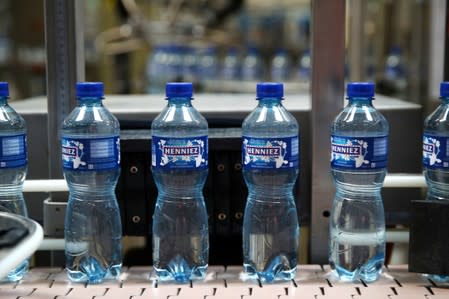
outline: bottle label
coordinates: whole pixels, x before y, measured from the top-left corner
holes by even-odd
[[[436,169],[449,168],[449,138],[441,136],[436,136],[424,133],[423,138],[423,165],[426,167]]]
[[[276,169],[295,168],[299,166],[299,141],[298,136],[279,138],[258,138],[247,136],[243,136],[242,154],[243,166],[246,169]]]
[[[172,169],[186,168],[189,169],[203,169],[208,167],[208,136],[202,136],[186,138],[171,138],[155,136],[152,136],[152,166],[157,168]]]
[[[331,166],[337,168],[341,168],[358,169],[362,170],[367,169],[375,169],[384,168],[387,166],[388,144],[388,136],[372,137],[351,137],[331,135]]]
[[[18,135],[0,136],[0,168],[13,168],[23,166],[27,164],[26,134],[20,134]]]
[[[63,168],[69,170],[93,171],[102,170],[106,170],[119,168],[120,162],[120,140],[118,136],[113,137],[99,138],[69,138],[63,137],[61,141],[62,145],[62,156]]]

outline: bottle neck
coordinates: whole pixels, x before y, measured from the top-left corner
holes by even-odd
[[[0,105],[7,105],[8,103],[8,97],[2,96],[0,96]]]
[[[103,98],[99,97],[82,97],[78,98],[78,105],[81,106],[102,106],[102,102]]]
[[[449,104],[449,97],[440,97],[441,103],[442,104],[446,105]]]
[[[169,107],[170,106],[191,106],[191,101],[192,99],[188,97],[170,97],[172,98],[167,98]]]
[[[372,102],[373,98],[371,97],[350,97],[349,99],[348,97],[349,105],[363,105],[372,106]]]
[[[259,104],[257,104],[261,107],[266,107],[281,106],[281,104],[282,98],[275,98],[268,97],[264,98],[258,98]]]

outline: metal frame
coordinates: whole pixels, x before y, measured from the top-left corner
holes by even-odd
[[[348,45],[349,51],[349,64],[351,67],[349,75],[351,81],[364,81],[366,76],[365,73],[365,65],[364,56],[365,46],[364,37],[365,39],[364,29],[365,13],[366,9],[367,1],[361,0],[351,0],[348,7],[351,11],[350,18],[349,34],[350,36]]]
[[[311,228],[311,238],[310,263],[328,264],[328,219],[335,188],[334,187],[329,174],[329,158],[330,138],[329,125],[335,116],[336,111],[340,111],[343,105],[344,83],[345,31],[345,0],[313,0],[312,5],[312,106],[311,112],[312,144],[312,165]]]
[[[49,178],[61,178],[62,174],[59,132],[59,127],[63,120],[73,108],[76,104],[75,91],[75,81],[84,81],[84,56],[83,13],[84,1],[80,0],[45,0],[45,37],[47,60],[47,74],[48,114],[48,124]]]

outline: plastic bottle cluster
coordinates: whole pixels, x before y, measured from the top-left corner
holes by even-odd
[[[164,91],[166,82],[183,80],[198,83],[203,83],[209,80],[222,80],[235,81],[240,80],[254,82],[262,81],[269,77],[271,81],[278,82],[283,82],[296,79],[307,82],[310,78],[310,53],[307,49],[300,57],[298,63],[293,62],[286,49],[279,48],[266,63],[263,58],[258,48],[250,45],[243,53],[234,47],[229,48],[222,56],[215,46],[200,48],[170,44],[156,46],[153,51],[148,60],[146,68],[147,86],[146,91],[149,93],[163,93]]]
[[[120,155],[119,124],[115,117],[102,105],[103,87],[102,83],[77,83],[78,105],[63,122],[61,130],[62,155],[64,174],[69,186],[70,193],[65,223],[66,255],[66,266],[70,281],[98,283],[105,279],[118,278],[121,266],[121,232],[120,217],[114,190],[119,174]],[[158,194],[153,220],[153,266],[156,277],[162,281],[188,282],[192,279],[204,279],[208,268],[209,240],[207,214],[203,194],[203,188],[208,172],[208,125],[206,120],[192,105],[192,83],[167,83],[166,87],[167,105],[152,123],[152,171]],[[245,269],[249,276],[267,281],[292,278],[296,271],[299,231],[293,188],[299,169],[299,150],[298,125],[294,117],[282,107],[283,85],[279,83],[262,83],[257,86],[258,107],[246,119],[243,126],[243,145],[244,177],[250,191],[246,208],[243,233],[244,243]],[[261,123],[260,118],[262,114],[267,116]]]
[[[106,279],[118,278],[121,270],[121,227],[119,211],[114,191],[120,172],[120,136],[118,120],[103,106],[103,83],[85,82],[76,85],[78,105],[66,118],[61,127],[62,165],[70,192],[65,220],[66,264],[69,279],[75,282],[99,283]],[[203,188],[208,172],[208,125],[206,119],[192,106],[192,83],[166,83],[167,105],[152,123],[151,167],[158,194],[153,220],[153,256],[155,276],[162,281],[186,282],[205,278],[208,266],[209,242],[207,215],[203,194]],[[245,210],[243,228],[243,268],[247,277],[267,282],[292,279],[296,271],[299,236],[299,225],[293,189],[299,172],[299,127],[297,121],[283,106],[283,85],[279,83],[258,83],[257,88],[257,106],[245,119],[242,126],[242,155],[243,175],[249,191]],[[336,187],[330,222],[329,261],[336,274],[341,280],[374,282],[380,275],[385,258],[385,226],[384,213],[380,191],[387,171],[388,141],[388,122],[373,106],[374,83],[349,83],[347,87],[348,103],[331,124],[331,174]],[[27,215],[22,189],[27,167],[26,132],[24,120],[8,104],[8,84],[0,81],[0,210],[23,215]],[[428,200],[449,200],[449,158],[447,149],[449,137],[449,82],[442,82],[441,87],[441,105],[426,119],[423,140],[423,167],[428,186]],[[10,281],[20,280],[29,268],[27,259],[7,276]]]
[[[165,83],[172,81],[189,81],[207,86],[207,82],[216,80],[258,82],[268,80],[275,82],[288,82],[292,81],[309,82],[311,78],[311,53],[309,49],[305,49],[298,55],[293,55],[283,48],[279,48],[268,56],[255,46],[249,46],[243,50],[232,46],[224,51],[214,46],[199,47],[171,44],[163,44],[155,47],[148,59],[146,67],[147,93],[163,93],[165,89]],[[371,49],[367,59],[367,65],[365,70],[366,76],[372,80],[380,79],[385,93],[396,95],[404,95],[407,85],[407,72],[405,65],[404,56],[400,47],[395,46],[388,52],[383,69],[376,69],[375,60]],[[350,66],[346,60],[345,67],[345,79],[349,78]]]

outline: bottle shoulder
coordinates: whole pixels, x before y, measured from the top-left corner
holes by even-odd
[[[442,134],[449,135],[449,104],[441,104],[428,116],[425,118],[424,125],[424,131],[428,133]]]
[[[295,117],[281,105],[273,107],[257,106],[244,120],[242,126],[242,131],[244,135],[266,135],[267,137],[274,136],[291,136],[299,134],[299,125]]]
[[[69,134],[73,133],[78,134],[86,133],[90,134],[111,135],[118,135],[120,130],[120,124],[116,117],[108,110],[103,106],[87,107],[83,106],[79,106],[74,108],[69,115],[64,120],[61,127],[62,134]]]
[[[389,125],[385,117],[371,105],[348,105],[338,114],[332,123],[331,128],[331,133],[336,135],[341,134],[349,134],[354,136],[358,135],[363,136],[370,135],[374,136],[379,135],[387,135],[389,131]]]
[[[25,132],[26,130],[26,123],[23,117],[19,114],[11,107],[8,105],[4,105],[0,106],[0,134],[4,133],[19,132]]]
[[[196,129],[199,130],[208,130],[208,125],[207,120],[192,106],[182,106],[180,107],[168,106],[163,109],[163,111],[152,121],[151,128],[153,131],[182,130]]]

